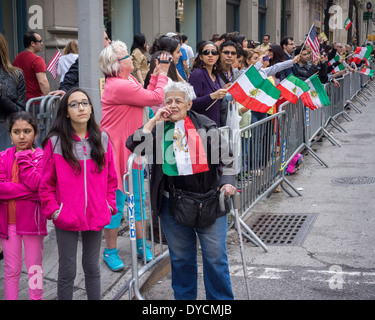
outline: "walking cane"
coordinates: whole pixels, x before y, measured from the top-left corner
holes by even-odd
[[[244,277],[246,286],[247,294],[247,299],[250,300],[250,291],[248,281],[247,268],[246,261],[244,255],[244,251],[242,233],[238,210],[239,210],[240,204],[240,199],[239,194],[237,191],[234,196],[231,197],[231,215],[235,217],[235,227],[237,230],[239,241],[241,256],[243,267]],[[220,195],[220,205],[222,209],[224,208],[222,211],[225,211],[225,205],[224,202],[225,196],[225,192],[223,191]]]

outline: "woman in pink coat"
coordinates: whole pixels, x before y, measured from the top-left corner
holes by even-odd
[[[38,192],[43,164],[43,151],[35,146],[35,142],[38,132],[37,120],[28,112],[16,112],[9,117],[10,136],[15,147],[6,150],[0,154],[0,236],[4,254],[4,283],[5,299],[10,300],[18,300],[19,292],[19,282],[22,269],[22,248],[24,244],[25,260],[29,276],[29,292],[31,300],[41,300],[43,296],[43,276],[42,255],[44,238],[47,234],[46,219],[42,212]]]
[[[112,271],[118,271],[124,268],[124,264],[119,257],[116,245],[117,234],[120,224],[126,199],[122,183],[124,175],[127,171],[127,160],[131,153],[126,147],[126,141],[143,123],[144,108],[161,104],[164,98],[164,87],[168,81],[167,75],[169,68],[169,54],[162,54],[160,58],[161,63],[157,62],[147,90],[130,74],[134,69],[132,58],[129,54],[126,44],[120,41],[114,41],[102,51],[99,60],[99,67],[107,78],[102,98],[102,118],[101,125],[108,133],[114,148],[115,161],[118,180],[118,189],[116,193],[116,205],[119,213],[112,219],[111,224],[106,227],[104,234],[106,241],[106,248],[103,255],[105,262]],[[135,184],[134,189],[135,214],[137,241],[137,250],[140,256],[144,256],[140,209],[139,201],[141,195],[136,191],[140,188]],[[152,260],[152,254],[146,242],[146,261]],[[134,176],[134,181],[138,181],[138,176]],[[138,171],[134,170],[134,174]]]

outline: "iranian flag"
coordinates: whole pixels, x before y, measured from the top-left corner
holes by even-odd
[[[337,73],[345,70],[345,68],[343,64],[340,64],[331,71],[332,74],[336,74]]]
[[[360,64],[363,59],[367,59],[369,58],[371,54],[373,49],[372,45],[368,45],[365,47],[360,47],[356,48],[353,58],[349,61],[358,64],[356,65]]]
[[[208,161],[206,152],[204,148],[203,143],[191,119],[187,116],[186,118],[175,123],[169,122],[165,124],[163,144],[164,155],[163,172],[168,176],[186,176],[209,171]]]
[[[338,55],[337,55],[327,63],[329,64],[327,65],[331,66],[336,63],[336,62],[340,60],[340,56]]]
[[[344,27],[347,32],[352,25],[352,22],[348,17],[345,22],[345,23]]]
[[[242,105],[251,110],[259,112],[264,113],[268,112],[270,108],[274,106],[279,98],[281,93],[268,79],[264,79],[259,73],[254,66],[251,66],[228,90],[235,100]]]
[[[363,68],[360,72],[365,75],[372,77],[374,76],[374,70],[367,68]]]
[[[281,96],[285,98],[288,101],[294,104],[296,104],[301,96],[307,93],[310,89],[308,85],[302,80],[298,78],[292,74],[291,74],[281,82],[277,87],[281,92]]]
[[[315,75],[305,81],[308,86],[309,86],[310,90],[309,90],[307,95],[300,96],[305,106],[313,110],[315,110],[324,106],[330,106],[331,104],[329,100],[328,96],[318,76],[319,75]]]

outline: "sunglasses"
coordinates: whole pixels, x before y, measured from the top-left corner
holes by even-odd
[[[234,56],[238,54],[237,53],[236,51],[223,51],[222,53],[225,55],[230,55]]]
[[[203,50],[202,55],[207,56],[211,54],[214,56],[215,56],[219,55],[218,51],[214,50],[210,50],[208,49],[204,51]]]

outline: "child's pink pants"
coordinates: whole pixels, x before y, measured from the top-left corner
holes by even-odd
[[[29,281],[29,288],[30,300],[42,300],[43,294],[43,244],[44,236],[33,235],[29,236],[21,236],[16,233],[16,224],[8,224],[8,239],[1,239],[1,243],[4,255],[4,282],[5,300],[18,300],[19,296],[19,287],[20,277],[22,270],[23,259],[22,248],[22,243],[23,241],[24,249],[25,263],[28,271]]]

